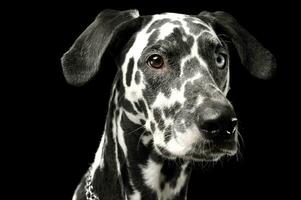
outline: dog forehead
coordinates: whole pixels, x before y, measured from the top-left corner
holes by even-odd
[[[177,29],[181,29],[180,33],[187,36],[188,35],[193,37],[195,42],[201,34],[205,32],[211,35],[216,36],[211,26],[200,19],[194,16],[182,14],[174,13],[164,13],[162,14],[158,14],[150,16],[149,20],[146,24],[141,30],[136,33],[135,39],[127,54],[128,59],[129,58],[133,57],[136,63],[141,55],[141,54],[146,47],[151,44],[150,42],[153,38],[157,38],[153,42],[160,40],[164,40],[163,41]],[[183,35],[184,41],[186,39]]]
[[[160,14],[154,15],[153,14],[152,19],[149,23],[149,26],[145,27],[145,30],[147,27],[147,29],[146,33],[149,33],[155,30],[159,30],[160,31],[159,38],[164,39],[164,36],[165,37],[173,32],[174,28],[180,28],[187,34],[197,35],[206,30],[207,31],[212,32],[212,28],[206,23],[197,17],[183,14],[171,13],[162,13],[164,14]]]

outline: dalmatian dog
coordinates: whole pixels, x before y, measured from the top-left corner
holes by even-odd
[[[103,134],[94,161],[76,189],[73,200],[89,200],[93,199],[106,200],[178,200],[187,198],[187,187],[190,175],[192,162],[215,162],[224,157],[235,155],[238,149],[238,141],[237,118],[233,107],[226,97],[229,89],[231,59],[229,51],[230,47],[237,53],[242,65],[254,76],[261,79],[270,79],[274,72],[276,65],[273,55],[266,49],[230,15],[224,12],[210,12],[204,11],[197,15],[188,15],[172,13],[166,13],[148,16],[140,16],[137,10],[118,11],[114,10],[104,10],[98,15],[93,23],[79,36],[71,47],[62,57],[63,72],[67,82],[73,85],[80,86],[92,79],[101,67],[116,67],[117,71],[112,86],[112,90]]]

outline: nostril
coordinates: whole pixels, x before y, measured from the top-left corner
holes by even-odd
[[[229,115],[222,114],[217,117],[208,119],[204,118],[202,119],[204,120],[199,123],[199,129],[200,127],[201,131],[207,139],[220,140],[224,140],[229,139],[234,137],[236,130],[238,122],[237,118],[229,116]]]
[[[228,135],[230,135],[234,133],[235,133],[235,132],[237,125],[237,120],[238,122],[237,118],[232,118],[231,121],[230,121],[228,126],[225,130]]]
[[[238,120],[237,119],[233,110],[231,106],[222,103],[217,101],[210,101],[203,105],[207,107],[200,107],[200,111],[197,120],[198,126],[201,132],[205,138],[213,140],[225,140],[233,138],[235,134],[234,134],[236,129]]]
[[[238,124],[238,122],[237,118],[232,118],[231,121],[231,126],[229,132],[230,130],[232,134],[234,131],[235,131]]]

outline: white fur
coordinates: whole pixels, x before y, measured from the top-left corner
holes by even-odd
[[[117,128],[117,134],[118,142],[125,156],[126,159],[127,157],[127,147],[125,143],[124,136],[124,132],[121,126],[119,125]],[[120,124],[121,124],[121,117],[123,109],[121,109],[119,115],[118,117],[117,115],[117,123]]]
[[[155,191],[159,191],[160,189],[161,173],[161,169],[163,165],[156,162],[150,159],[149,159],[146,166],[141,166],[143,177],[145,184]]]
[[[91,174],[93,174],[94,176],[95,171],[99,166],[101,170],[104,166],[104,152],[107,142],[106,134],[104,133],[102,136],[101,141],[95,156],[95,159],[92,165]]]
[[[118,126],[119,124],[118,122],[117,124],[118,116],[116,116],[116,112],[113,112],[113,115],[111,121],[112,119],[112,135],[114,143],[115,149],[115,158],[117,169],[117,174],[120,175],[121,173],[120,167],[120,163],[118,157],[118,144],[117,139],[118,135],[118,131],[120,127]],[[118,101],[118,95],[119,97],[117,90],[116,93],[114,101],[116,104]]]
[[[144,136],[146,135],[142,136],[142,142],[146,147],[153,138],[153,136],[151,135]]]
[[[134,193],[131,195],[130,196],[130,200],[141,200],[141,193],[139,191],[135,190],[134,189]]]

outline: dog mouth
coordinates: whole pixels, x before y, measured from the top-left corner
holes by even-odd
[[[188,152],[183,155],[176,155],[165,148],[160,146],[157,146],[156,151],[162,156],[168,159],[179,159],[197,161],[209,161],[207,162],[217,161],[221,158],[225,156],[233,156],[236,154],[237,150],[237,142],[233,140],[228,140],[230,141],[225,141],[221,143],[214,142],[210,141],[205,141],[194,145]]]
[[[216,161],[220,159],[221,157],[226,156],[232,156],[236,154],[237,150],[237,143],[234,141],[229,141],[225,142],[221,143],[223,144],[215,143],[207,142],[207,143],[200,145],[200,147],[193,148],[192,150],[187,153],[186,157],[196,161]]]

